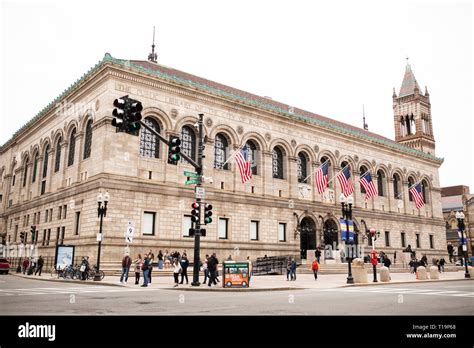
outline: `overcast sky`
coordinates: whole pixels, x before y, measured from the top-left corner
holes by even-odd
[[[473,10],[471,1],[249,1],[97,1],[3,1],[1,7],[1,23],[0,144],[6,143],[10,136],[98,61],[108,52],[118,58],[145,60],[151,49],[152,29],[156,25],[156,41],[159,63],[259,95],[266,96],[356,126],[362,127],[362,107],[364,103],[369,130],[393,139],[392,87],[399,91],[408,57],[416,78],[422,89],[427,85],[430,93],[437,156],[446,159],[440,170],[441,186],[469,185],[474,193],[473,166],[473,103],[472,68]]]

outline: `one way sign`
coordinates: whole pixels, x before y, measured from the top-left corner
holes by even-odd
[[[134,227],[133,227],[129,224],[127,228],[126,237],[126,242],[128,243],[132,243],[133,239],[134,229]]]

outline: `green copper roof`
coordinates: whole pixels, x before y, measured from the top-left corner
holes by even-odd
[[[209,85],[203,82],[195,81],[171,74],[158,70],[160,66],[158,64],[154,70],[132,62],[128,60],[117,59],[106,53],[101,61],[100,61],[79,79],[68,88],[44,108],[31,120],[19,129],[5,144],[0,147],[0,152],[7,146],[20,134],[28,127],[38,120],[62,99],[71,92],[100,68],[102,64],[109,62],[141,71],[145,73],[157,76],[163,79],[188,86],[237,101],[242,103],[278,113],[290,118],[299,120],[313,124],[361,139],[384,145],[390,148],[419,157],[442,162],[443,159],[403,145],[386,138],[373,136],[365,131],[350,128],[337,123],[306,116],[301,112],[295,111],[291,112],[287,109],[273,105],[269,103],[249,97],[244,96]]]

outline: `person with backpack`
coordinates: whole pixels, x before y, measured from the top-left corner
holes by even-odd
[[[142,254],[138,254],[138,256],[136,260],[134,261],[135,267],[135,285],[138,285],[139,283],[141,270],[143,262],[141,255]]]
[[[184,278],[186,279],[186,284],[188,284],[188,279],[187,270],[189,265],[189,261],[185,252],[183,255],[180,261],[181,269],[182,267],[181,276],[181,280],[180,284],[183,284]]]
[[[149,255],[145,253],[145,254],[142,266],[143,275],[144,281],[141,287],[147,287],[149,282],[149,269],[150,261],[148,256]]]
[[[174,259],[173,268],[173,272],[174,280],[175,284],[174,287],[178,287],[179,274],[182,272],[182,267],[178,259],[176,258]]]
[[[127,254],[125,254],[122,260],[122,273],[120,279],[120,283],[127,284],[128,279],[128,275],[129,271],[132,261],[129,255]]]
[[[314,259],[313,263],[312,264],[312,268],[314,275],[315,280],[317,280],[317,274],[319,270],[319,264],[317,260],[318,259]]]

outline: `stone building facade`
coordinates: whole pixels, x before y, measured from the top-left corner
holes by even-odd
[[[36,242],[42,255],[54,255],[55,244],[76,245],[76,255],[90,255],[93,262],[97,253],[96,233],[99,229],[96,198],[99,192],[108,191],[111,196],[105,220],[101,260],[119,261],[126,247],[125,234],[129,221],[135,228],[134,240],[129,246],[131,254],[151,250],[185,250],[193,256],[193,238],[187,236],[194,193],[193,187],[184,184],[183,170],[194,170],[184,162],[173,165],[167,163],[167,147],[142,128],[140,137],[118,132],[111,124],[114,99],[126,95],[143,102],[143,118],[164,136],[177,135],[183,138],[183,152],[196,156],[196,123],[199,113],[204,113],[205,135],[205,176],[213,177],[213,182],[205,184],[206,200],[214,206],[214,222],[206,227],[208,236],[201,238],[202,254],[215,251],[222,259],[232,253],[234,259],[267,255],[299,255],[318,247],[340,242],[340,188],[334,175],[345,165],[349,163],[355,183],[353,214],[356,230],[365,231],[364,221],[382,233],[375,246],[391,255],[410,244],[422,254],[446,255],[446,237],[442,211],[438,170],[443,160],[435,157],[429,98],[410,85],[413,74],[408,66],[399,98],[393,95],[397,142],[365,130],[148,61],[132,61],[116,59],[107,54],[100,62],[18,131],[0,149],[0,230],[6,244],[20,243],[19,232],[25,231],[31,244],[30,226],[34,224],[39,232]],[[253,179],[242,185],[234,160],[224,164],[226,158],[245,142],[251,148]],[[315,190],[313,173],[324,161],[329,161],[329,189],[322,195]],[[358,176],[367,170],[371,171],[380,195],[365,201]],[[409,184],[423,182],[426,204],[418,211],[408,191]],[[399,126],[412,120],[417,125],[421,119],[430,121],[410,132]],[[423,145],[404,146],[409,139]],[[367,245],[367,240],[360,235],[358,243]]]

